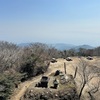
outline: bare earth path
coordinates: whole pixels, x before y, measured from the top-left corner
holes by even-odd
[[[20,84],[18,89],[15,90],[13,95],[12,96],[10,100],[20,100],[21,96],[23,96],[28,87],[35,81],[33,80],[37,80],[40,76],[38,76],[34,78],[33,79]]]
[[[13,95],[11,96],[10,100],[20,100],[20,99],[24,94],[27,89],[33,84],[39,81],[41,77],[41,75],[37,76],[32,79],[27,81],[20,84],[18,89],[15,90]],[[53,64],[50,64],[50,66],[48,70],[45,74],[45,75],[49,75],[50,74],[56,70],[57,70],[59,66],[62,66],[63,64],[61,61],[59,64],[59,60],[56,64],[57,65]],[[56,66],[57,68],[53,67]]]

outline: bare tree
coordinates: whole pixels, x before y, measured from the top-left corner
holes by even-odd
[[[17,60],[18,56],[22,55],[18,53],[20,53],[20,48],[14,44],[6,42],[0,41],[0,72],[2,72],[10,68],[14,67],[14,65]]]
[[[87,91],[90,97],[90,100],[95,100],[96,98],[94,96],[95,93],[99,91],[100,85],[100,77],[98,77],[96,84],[92,84],[91,87],[88,83],[89,90]]]
[[[81,98],[82,94],[83,91],[86,85],[94,78],[99,76],[99,74],[98,69],[100,72],[100,68],[99,68],[95,66],[96,67],[92,66],[89,66],[87,62],[85,60],[81,59],[80,60],[77,72],[78,72],[78,75],[80,75],[81,82],[79,94],[79,98]]]

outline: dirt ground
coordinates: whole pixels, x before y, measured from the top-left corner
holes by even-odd
[[[57,62],[55,63],[50,63],[49,69],[48,70],[44,75],[48,76],[49,75],[57,70],[59,70],[63,72],[64,72],[64,62],[66,65],[66,70],[67,74],[69,74],[74,75],[75,71],[75,67],[78,66],[79,60],[80,58],[76,57],[72,57],[72,61],[66,61],[66,59],[62,59],[62,58],[57,59]],[[41,74],[40,76],[37,76],[32,79],[25,82],[21,83],[17,89],[16,88],[13,94],[10,99],[11,100],[20,100],[20,99],[24,94],[27,89],[31,87],[30,86],[34,84],[34,85],[38,82],[39,82],[41,78]],[[100,68],[100,63],[99,65],[100,61],[100,58],[94,57],[93,60],[88,60],[85,58],[81,58],[84,59],[85,60],[91,65],[99,66]],[[80,78],[78,74],[76,77],[77,84],[80,85],[79,78]],[[85,93],[85,92],[88,88],[88,86],[86,86],[83,92],[84,95]],[[92,83],[92,84],[96,82],[97,78],[95,79],[93,79],[91,83]]]

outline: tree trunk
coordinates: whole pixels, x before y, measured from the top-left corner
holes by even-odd
[[[95,100],[95,99],[92,94],[93,93],[89,92],[88,93],[91,99],[89,100]]]
[[[80,91],[79,96],[79,100],[81,98],[82,94],[82,92],[86,84],[86,82],[85,80]]]

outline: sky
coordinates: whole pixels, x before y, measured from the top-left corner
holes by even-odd
[[[69,44],[80,45],[87,44],[93,46],[100,46],[100,0],[0,0],[0,40],[2,41],[6,41],[16,43],[18,44],[21,43],[39,42],[46,43],[64,43]]]

